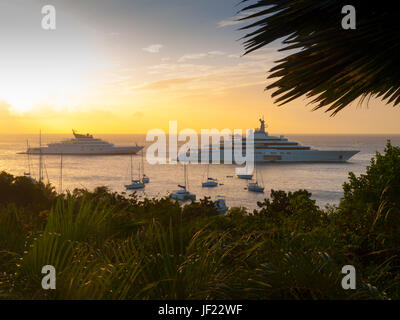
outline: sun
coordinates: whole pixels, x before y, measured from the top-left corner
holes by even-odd
[[[0,86],[1,90],[0,94],[0,98],[8,103],[11,107],[11,112],[22,114],[30,111],[41,106],[49,106],[55,109],[71,106],[73,104],[78,103],[87,92],[89,90],[85,75],[79,70],[75,70],[67,67],[59,67],[56,69],[47,69],[29,70],[29,72],[15,71],[7,75],[3,74],[2,78],[8,81],[3,81]]]

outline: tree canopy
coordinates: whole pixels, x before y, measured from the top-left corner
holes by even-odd
[[[376,97],[398,106],[400,102],[400,22],[394,1],[371,5],[368,1],[354,0],[350,4],[356,8],[356,29],[346,30],[342,28],[342,20],[345,16],[342,12],[342,8],[350,3],[340,0],[258,0],[251,5],[248,0],[242,0],[247,6],[240,11],[246,15],[242,20],[256,19],[241,29],[249,31],[244,37],[246,54],[266,46],[277,40],[281,40],[284,46],[280,51],[295,50],[284,58],[276,62],[268,78],[275,78],[274,82],[266,87],[266,90],[275,90],[272,95],[281,106],[297,98],[304,96],[311,99],[310,104],[315,105],[314,110],[322,108],[334,115],[357,99],[361,103],[367,98]]]

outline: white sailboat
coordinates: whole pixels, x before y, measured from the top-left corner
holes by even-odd
[[[196,195],[191,193],[187,190],[188,188],[188,181],[187,166],[188,165],[184,164],[184,185],[178,185],[179,188],[181,188],[170,195],[172,199],[181,201],[194,200],[192,201],[196,200]]]
[[[131,179],[131,183],[127,185],[125,185],[125,188],[128,190],[133,190],[142,189],[146,186],[145,185],[144,183],[140,181],[140,177],[136,180],[133,179],[133,157],[131,154],[130,161],[130,169]]]
[[[263,182],[262,174],[259,173],[259,171],[256,165],[256,178],[255,182],[249,182],[247,187],[248,191],[258,193],[264,193],[264,189]],[[259,181],[260,179],[260,183]]]
[[[209,177],[209,169],[210,165],[208,163],[207,167],[206,176],[206,181],[204,182],[202,182],[202,187],[214,187],[218,186],[218,184],[217,179]]]

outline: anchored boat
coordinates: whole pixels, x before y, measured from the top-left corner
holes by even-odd
[[[188,186],[188,179],[187,166],[188,165],[184,164],[184,185],[178,185],[179,189],[180,187],[181,189],[176,191],[170,195],[171,198],[175,200],[184,201],[192,200],[192,201],[196,200],[196,195],[191,193],[187,190]]]
[[[116,155],[135,154],[144,148],[136,144],[135,146],[116,146],[113,144],[98,138],[94,138],[93,135],[87,134],[86,135],[80,134],[73,130],[74,138],[60,141],[60,142],[51,143],[43,147],[41,146],[33,148],[28,147],[26,152],[20,152],[23,154],[27,153],[28,154],[61,155]]]
[[[207,166],[206,181],[204,182],[202,182],[202,187],[214,187],[218,186],[218,184],[217,179],[209,177],[209,165],[210,167],[209,163]]]
[[[131,179],[131,183],[127,185],[125,185],[125,188],[128,190],[134,190],[141,189],[145,188],[145,184],[139,179],[135,180],[133,178],[133,157],[131,154],[130,161],[130,169]]]
[[[285,136],[270,136],[266,130],[266,125],[264,119],[259,119],[260,123],[260,128],[255,129],[254,134],[254,141],[249,145],[246,137],[235,135],[222,139],[219,144],[209,145],[203,148],[190,150],[185,153],[186,157],[193,153],[195,158],[201,163],[204,155],[209,162],[219,159],[219,162],[228,164],[232,163],[243,163],[243,159],[236,161],[236,157],[235,153],[242,157],[246,157],[247,147],[254,152],[254,161],[258,163],[265,163],[274,162],[278,163],[297,162],[346,162],[360,151],[354,150],[321,150],[313,149],[312,146],[302,145],[297,142],[288,140]],[[225,159],[225,153],[227,152],[231,159]],[[224,150],[229,146],[232,150]],[[238,178],[250,179],[244,176]],[[235,152],[235,149],[239,149],[240,152]]]

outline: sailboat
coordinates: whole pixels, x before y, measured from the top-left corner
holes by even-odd
[[[218,213],[223,214],[225,214],[227,212],[228,208],[226,205],[225,198],[224,196],[218,195],[217,198],[218,199],[214,201],[214,207]]]
[[[184,164],[184,185],[178,185],[181,189],[176,191],[170,195],[172,199],[181,201],[194,200],[192,201],[196,200],[196,195],[191,193],[187,190],[188,186],[188,181],[187,166],[188,165]]]
[[[133,178],[133,157],[131,154],[130,161],[130,166],[131,180],[131,184],[125,185],[125,188],[128,190],[133,190],[142,189],[146,186],[145,185],[144,183],[139,180],[141,179],[135,180]]]
[[[141,155],[142,157],[141,162],[142,160],[141,165],[142,175],[141,182],[144,183],[148,183],[150,182],[150,178],[146,176],[146,174],[144,172],[144,157],[143,150],[142,148]]]
[[[254,182],[249,182],[247,187],[248,191],[258,193],[264,193],[264,189],[263,184],[262,174],[260,174],[256,165],[256,181]],[[261,178],[261,182],[258,181],[259,175]]]
[[[208,163],[207,168],[207,179],[206,181],[202,183],[202,187],[214,187],[218,186],[218,184],[217,179],[216,179],[209,177],[209,166],[210,166]]]

